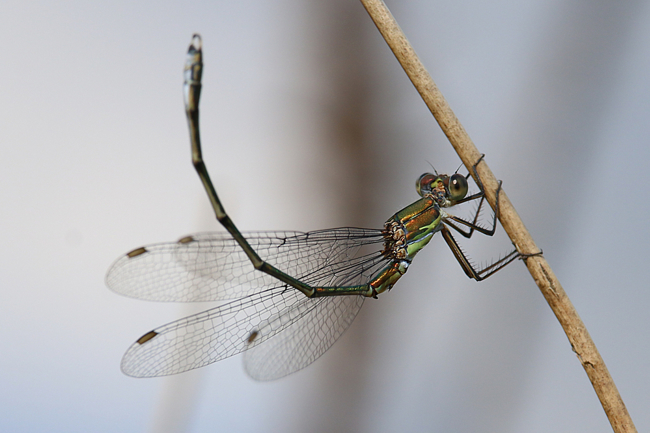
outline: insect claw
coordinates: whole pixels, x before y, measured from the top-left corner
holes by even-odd
[[[519,257],[518,258],[525,261],[529,258],[535,256],[541,256],[543,255],[543,251],[541,248],[540,251],[535,253],[529,253],[523,254],[525,253],[519,253]]]

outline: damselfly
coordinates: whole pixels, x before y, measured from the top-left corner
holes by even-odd
[[[322,355],[347,329],[368,297],[374,298],[393,287],[407,270],[416,255],[439,231],[468,277],[481,281],[521,256],[515,250],[487,267],[475,269],[453,237],[450,228],[469,238],[475,232],[491,236],[495,233],[500,185],[496,192],[497,204],[490,229],[476,224],[485,200],[484,190],[476,169],[482,158],[472,167],[480,192],[468,196],[468,176],[424,173],[416,182],[416,189],[421,198],[390,217],[382,229],[340,228],[307,232],[255,232],[241,233],[226,213],[213,186],[202,158],[198,119],[202,69],[201,38],[194,34],[184,71],[184,92],[192,152],[192,160],[212,204],[218,220],[228,231],[221,233],[202,233],[184,237],[177,242],[151,245],[135,249],[117,260],[109,269],[106,279],[108,287],[121,294],[144,300],[184,302],[237,299],[228,303],[165,325],[146,333],[128,349],[120,365],[125,374],[138,377],[150,377],[174,374],[200,367],[242,352],[248,374],[258,380],[276,379],[303,368]],[[475,216],[469,221],[447,213],[446,208],[472,200],[479,200]]]

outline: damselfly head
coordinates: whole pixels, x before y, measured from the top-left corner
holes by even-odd
[[[438,174],[424,173],[416,182],[416,189],[419,195],[423,197],[426,195],[433,195],[439,201],[441,205],[448,206],[453,202],[463,199],[467,195],[468,187],[467,179],[463,176],[457,173],[450,176],[443,174]]]

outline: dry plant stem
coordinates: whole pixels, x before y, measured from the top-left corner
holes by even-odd
[[[636,432],[636,428],[600,355],[585,326],[544,257],[539,255],[529,257],[525,261],[529,271],[560,323],[589,378],[599,398],[614,431],[618,433]],[[456,117],[390,12],[382,0],[360,0],[419,93],[432,113],[464,164],[469,170],[481,155]],[[524,254],[534,254],[540,251],[535,243],[503,190],[500,194],[500,221],[506,232],[519,251]],[[477,170],[485,187],[487,199],[494,210],[497,181],[484,160],[478,165]]]

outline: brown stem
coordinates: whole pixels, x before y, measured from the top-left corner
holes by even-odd
[[[590,380],[599,398],[615,433],[629,433],[637,431],[612,378],[585,326],[543,255],[534,255],[525,260],[528,270],[559,321]],[[392,15],[382,0],[361,0],[363,5],[454,148],[464,164],[469,170],[481,155],[439,90]],[[523,254],[534,254],[540,251],[503,190],[500,193],[500,212],[499,219],[506,232],[518,250]],[[497,188],[497,180],[485,162],[481,161],[477,169],[485,188],[487,200],[494,209],[495,192]]]

